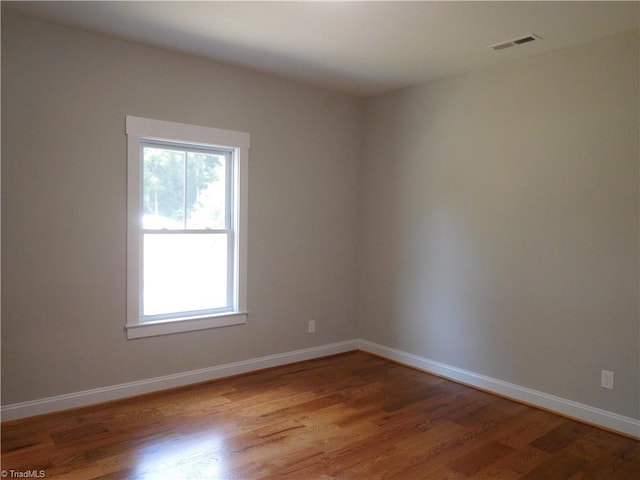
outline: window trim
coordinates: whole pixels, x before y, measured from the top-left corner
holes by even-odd
[[[199,330],[246,323],[248,315],[246,301],[247,205],[248,165],[248,153],[250,145],[250,137],[249,133],[151,119],[127,115],[126,120],[127,152],[127,302],[126,329],[127,339],[131,339]],[[232,209],[235,215],[234,228],[234,253],[233,257],[235,302],[234,311],[142,322],[141,301],[140,268],[142,256],[142,227],[141,222],[142,200],[142,169],[141,144],[147,141],[168,142],[190,146],[212,146],[233,150],[233,171],[232,178],[234,194]]]

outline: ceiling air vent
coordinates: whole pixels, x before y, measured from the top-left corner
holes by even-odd
[[[522,45],[523,44],[542,39],[543,38],[536,34],[530,34],[522,36],[510,40],[501,42],[487,46],[495,50],[500,50],[514,46]]]

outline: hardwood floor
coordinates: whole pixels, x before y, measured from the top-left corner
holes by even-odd
[[[438,378],[361,352],[352,352],[195,386],[2,424],[2,469],[22,472],[27,470],[46,473],[46,478],[85,479],[402,479],[447,479],[625,480],[640,479],[640,443],[636,441]]]

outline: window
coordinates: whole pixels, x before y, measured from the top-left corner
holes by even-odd
[[[126,127],[128,151],[127,338],[136,338],[246,323],[246,193],[249,134],[245,133],[127,116]]]

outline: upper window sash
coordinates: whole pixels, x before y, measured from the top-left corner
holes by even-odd
[[[198,147],[183,142],[167,141],[155,139],[150,140],[145,137],[140,140],[140,158],[144,164],[144,152],[145,148],[150,148],[185,153],[185,161],[188,162],[188,154],[192,153],[219,156],[225,158],[225,173],[224,184],[225,188],[224,213],[224,225],[216,228],[201,228],[191,227],[187,225],[188,221],[185,210],[184,224],[182,228],[147,228],[143,226],[142,230],[145,233],[156,231],[195,232],[200,230],[208,232],[223,231],[230,232],[235,228],[236,212],[235,210],[236,206],[234,201],[236,184],[235,186],[234,177],[237,167],[239,152],[237,148],[220,147],[211,145]],[[185,172],[185,182],[188,182],[189,179]],[[141,174],[140,181],[143,181],[144,174]],[[144,190],[141,186],[140,194],[142,195]],[[188,165],[185,163],[185,170]]]

